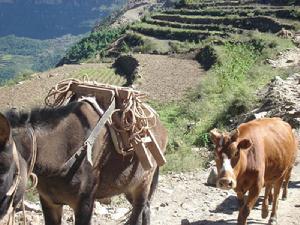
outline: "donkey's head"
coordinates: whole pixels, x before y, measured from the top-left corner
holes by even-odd
[[[24,179],[21,178],[24,173],[23,166],[24,168],[24,160],[23,162],[19,160],[19,156],[16,147],[15,143],[12,137],[12,133],[10,124],[6,117],[0,113],[0,221],[20,200],[24,193],[25,188],[25,184]]]

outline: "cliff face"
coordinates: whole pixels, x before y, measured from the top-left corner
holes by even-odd
[[[66,34],[71,34],[75,35],[84,33],[90,31],[96,21],[107,15],[112,7],[117,5],[120,6],[127,1],[123,0],[47,0],[0,0],[0,36],[3,36],[12,34],[19,36],[41,39],[46,39],[59,37]]]

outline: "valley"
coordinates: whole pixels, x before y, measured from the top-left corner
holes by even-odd
[[[112,13],[121,9],[125,2],[124,0],[105,1],[14,1],[2,0],[0,3],[0,85],[8,82],[12,79],[16,79],[20,80],[35,72],[39,72],[47,70],[54,67],[63,57],[68,49],[85,36],[87,35],[95,24],[99,22]]]

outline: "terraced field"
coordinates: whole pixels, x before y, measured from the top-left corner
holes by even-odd
[[[258,4],[253,1],[210,1],[206,0],[202,1],[190,1],[186,0],[184,4],[176,8],[154,13],[146,17],[139,23],[132,25],[130,35],[136,34],[140,37],[150,37],[155,38],[158,42],[164,40],[186,42],[194,42],[198,43],[207,39],[218,39],[229,38],[234,34],[248,33],[255,30],[264,33],[276,33],[283,29],[294,31],[300,30],[300,7],[294,6],[275,6]]]
[[[20,76],[22,72],[24,75],[32,72],[31,68],[33,64],[33,57],[28,56],[28,57],[20,55],[2,54],[0,52],[0,84],[5,83],[9,77],[13,74],[16,76]]]
[[[11,61],[12,57],[11,55],[0,55],[0,69],[8,65],[9,63],[10,65],[10,59]]]
[[[0,103],[0,110],[3,112],[10,108],[27,109],[38,106],[44,106],[44,98],[46,97],[49,90],[52,87],[62,80],[72,78],[76,78],[81,80],[86,79],[109,84],[121,86],[125,85],[127,79],[115,73],[115,70],[111,68],[111,64],[98,64],[86,63],[88,64],[74,65],[65,65],[42,73],[32,74],[27,80],[21,81],[14,85],[8,85],[0,87],[0,97],[2,100]]]
[[[88,68],[83,68],[75,72],[72,76],[75,78],[82,80],[87,79],[99,82],[100,83],[110,84],[119,86],[123,86],[127,82],[125,77],[116,74],[115,70],[107,66],[104,66],[100,68],[92,68],[94,67]]]

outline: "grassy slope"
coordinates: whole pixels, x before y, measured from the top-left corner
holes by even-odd
[[[257,100],[256,91],[264,86],[273,78],[278,75],[288,74],[291,69],[275,69],[265,63],[265,59],[274,55],[278,52],[293,46],[291,41],[275,37],[274,35],[266,34],[256,32],[248,37],[242,36],[236,37],[239,42],[243,39],[244,43],[235,44],[227,43],[222,46],[214,46],[219,61],[208,73],[206,77],[196,89],[191,91],[186,98],[179,102],[170,103],[167,105],[157,105],[159,114],[169,130],[170,138],[167,157],[170,163],[163,170],[177,170],[181,171],[190,170],[196,167],[203,166],[207,161],[197,153],[192,151],[193,146],[208,146],[210,143],[208,134],[209,130],[215,127],[224,128],[230,124],[230,118],[236,115],[247,111],[253,108]],[[188,125],[192,125],[191,129]]]

